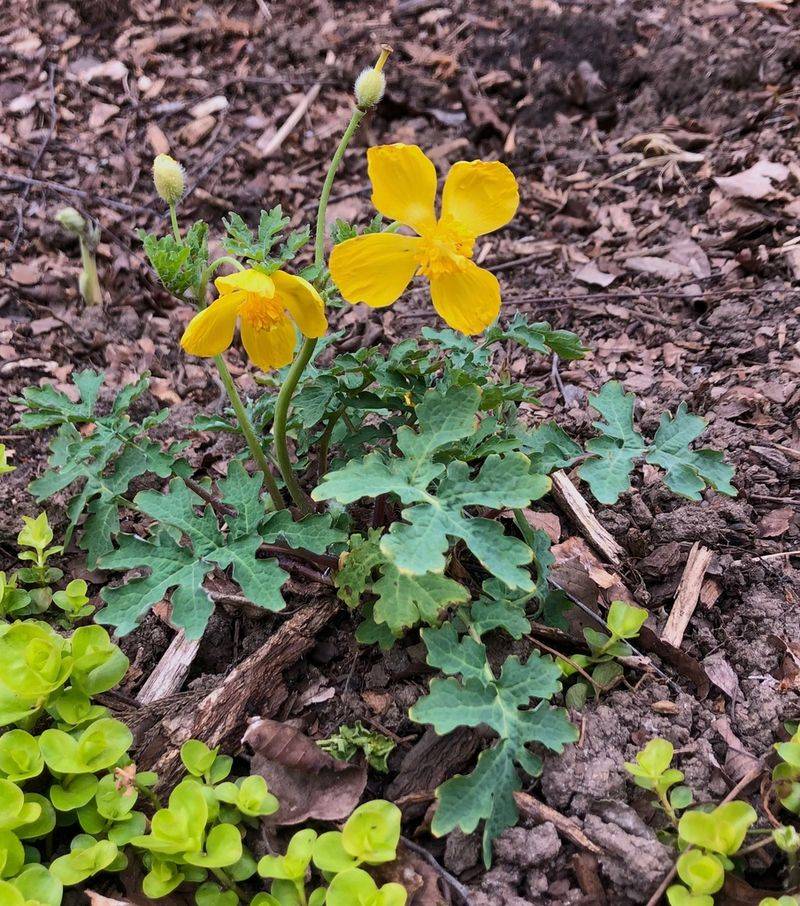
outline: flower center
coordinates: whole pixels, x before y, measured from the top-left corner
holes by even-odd
[[[271,298],[259,293],[248,293],[239,310],[242,321],[246,322],[255,330],[268,330],[275,326],[283,317],[283,307],[276,295]]]
[[[435,228],[422,237],[418,247],[417,258],[419,265],[419,273],[429,277],[456,272],[465,268],[473,253],[474,239],[461,225],[443,218],[437,224]]]

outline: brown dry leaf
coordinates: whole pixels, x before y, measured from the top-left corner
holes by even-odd
[[[758,525],[758,533],[761,538],[768,538],[779,537],[789,530],[794,520],[795,510],[790,507],[786,507],[773,510],[766,514],[760,521]]]
[[[430,864],[401,841],[398,847],[396,860],[382,865],[376,868],[374,874],[377,884],[398,883],[405,888],[408,894],[408,906],[446,906],[446,901],[440,888],[440,875]]]
[[[720,653],[710,655],[703,660],[703,666],[710,681],[733,701],[742,701],[742,695],[737,676],[725,657]]]
[[[264,777],[272,793],[278,798],[280,805],[278,812],[269,819],[270,823],[281,825],[296,824],[310,819],[334,821],[344,820],[357,806],[366,785],[367,773],[365,764],[340,761],[327,754],[310,738],[290,724],[266,719],[256,719],[249,726],[242,740],[254,750],[251,771]]]
[[[684,265],[668,259],[650,256],[629,257],[624,263],[627,268],[636,272],[654,275],[669,280],[678,279],[683,277],[692,276],[692,270]]]
[[[610,285],[616,279],[616,275],[601,271],[594,261],[589,261],[573,273],[575,279],[586,284],[599,286],[604,288]]]
[[[789,176],[789,170],[786,166],[766,160],[760,160],[751,167],[733,176],[715,178],[715,182],[726,195],[733,197],[743,197],[757,200],[762,198],[774,191],[773,181],[781,182]]]

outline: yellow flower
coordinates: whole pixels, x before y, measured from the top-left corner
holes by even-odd
[[[331,274],[343,297],[351,303],[363,302],[372,307],[385,307],[396,301],[416,274],[429,277],[433,306],[449,326],[466,334],[478,334],[494,321],[500,310],[500,287],[494,275],[471,261],[476,237],[499,229],[511,220],[519,204],[518,187],[513,173],[502,162],[458,162],[451,168],[444,185],[440,218],[436,219],[435,204],[437,181],[435,166],[416,145],[392,144],[368,149],[368,170],[373,189],[372,200],[378,212],[415,230],[416,237],[390,232],[361,235],[333,247],[329,262]]]
[[[295,324],[306,337],[320,337],[328,330],[323,301],[312,285],[302,278],[277,271],[268,276],[260,271],[250,269],[221,277],[214,281],[220,296],[206,308],[196,314],[187,327],[181,339],[181,345],[186,352],[201,357],[210,357],[221,353],[231,345],[237,320],[239,320],[242,342],[251,361],[262,370],[281,368],[292,361],[296,344]]]

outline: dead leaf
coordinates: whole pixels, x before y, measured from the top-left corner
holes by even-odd
[[[678,279],[682,277],[692,276],[692,269],[669,259],[652,256],[629,257],[624,263],[627,268],[636,272],[655,275],[668,280]]]
[[[337,760],[318,747],[314,741],[290,724],[266,719],[256,719],[249,726],[242,741],[254,750],[250,771],[265,778],[272,793],[278,798],[280,805],[279,811],[269,818],[270,823],[281,825],[296,824],[310,819],[334,821],[345,820],[357,805],[366,785],[367,773],[365,763],[353,763]]]
[[[733,197],[743,197],[753,199],[760,199],[774,191],[773,181],[781,182],[788,177],[789,171],[786,166],[766,160],[760,160],[750,168],[732,176],[715,178],[716,185],[727,195]]]
[[[398,847],[396,860],[382,865],[376,868],[374,873],[377,884],[398,883],[408,892],[408,906],[445,906],[446,901],[440,888],[440,875],[428,862],[401,841]]]
[[[132,906],[131,901],[127,900],[122,900],[110,898],[91,890],[86,890],[85,893],[88,898],[90,906]]]
[[[758,529],[759,537],[764,538],[780,537],[790,528],[794,520],[795,513],[793,508],[788,507],[773,510],[766,514],[760,521],[758,525]]]
[[[591,285],[596,285],[604,288],[610,285],[616,279],[616,275],[601,271],[594,261],[590,261],[573,273],[574,278],[582,282]]]
[[[742,695],[737,676],[728,662],[721,653],[716,653],[705,658],[702,663],[709,680],[732,700],[741,701]]]

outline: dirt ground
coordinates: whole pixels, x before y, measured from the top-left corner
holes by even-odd
[[[651,436],[661,412],[684,401],[710,421],[704,443],[725,451],[736,469],[734,500],[709,492],[698,505],[675,498],[645,469],[618,505],[594,511],[625,551],[620,577],[658,632],[666,620],[691,547],[698,541],[714,555],[677,661],[650,655],[669,679],[632,670],[628,683],[578,714],[582,738],[560,758],[550,758],[531,792],[582,829],[601,855],[585,852],[546,823],[523,822],[499,841],[492,870],[480,867],[478,839],[457,834],[436,842],[426,833],[426,791],[472,762],[480,740],[456,733],[431,756],[432,738],[405,715],[426,685],[428,671],[415,637],[386,656],[354,645],[352,619],[342,613],[321,632],[310,655],[290,670],[279,719],[298,718],[313,736],[361,718],[401,738],[388,778],[371,776],[368,791],[403,802],[407,833],[472,890],[474,906],[645,904],[672,863],[668,850],[655,838],[650,801],[628,781],[622,765],[654,734],[671,739],[698,801],[719,800],[785,737],[784,721],[800,718],[800,486],[800,288],[800,245],[792,244],[800,215],[800,8],[790,0],[522,2],[236,2],[24,3],[8,0],[0,31],[0,186],[2,190],[0,285],[0,437],[20,467],[0,484],[0,568],[11,566],[19,515],[37,510],[25,487],[44,468],[45,440],[14,429],[20,410],[8,399],[30,383],[65,383],[74,369],[103,368],[113,388],[150,369],[155,397],[172,408],[164,436],[183,437],[194,414],[217,404],[220,393],[208,365],[182,355],[176,341],[189,316],[150,276],[134,231],[166,219],[149,177],[153,155],[167,150],[186,165],[190,190],[183,213],[216,224],[231,209],[252,220],[260,208],[280,203],[297,224],[310,220],[329,155],[349,115],[349,85],[382,41],[393,45],[386,98],[347,151],[330,214],[363,221],[371,216],[363,152],[369,144],[396,141],[419,143],[442,170],[458,159],[501,158],[517,173],[523,201],[509,228],[485,240],[476,257],[499,274],[504,292],[504,316],[519,310],[578,333],[592,354],[567,367],[513,353],[511,372],[542,390],[530,420],[555,416],[576,439],[591,434],[587,394],[614,377],[638,395],[640,427]],[[208,689],[274,631],[273,623],[222,610],[215,615],[187,679],[188,690]],[[421,292],[388,310],[345,309],[331,318],[350,345],[409,337],[434,317]],[[103,231],[99,260],[103,310],[81,311],[77,295],[77,248],[53,219],[66,203],[98,221]],[[123,643],[133,665],[126,693],[134,695],[168,645],[174,630],[154,615]],[[216,478],[224,466],[228,441],[206,434],[193,438],[192,463]],[[269,150],[277,129],[316,85],[308,111],[278,148]],[[775,888],[779,870],[767,860],[751,862],[746,879],[755,888]],[[554,540],[565,543],[576,530],[548,498]],[[241,357],[232,350],[230,365],[245,392],[256,389]],[[760,896],[741,885],[717,901],[756,904]],[[757,784],[744,794],[761,801]]]

